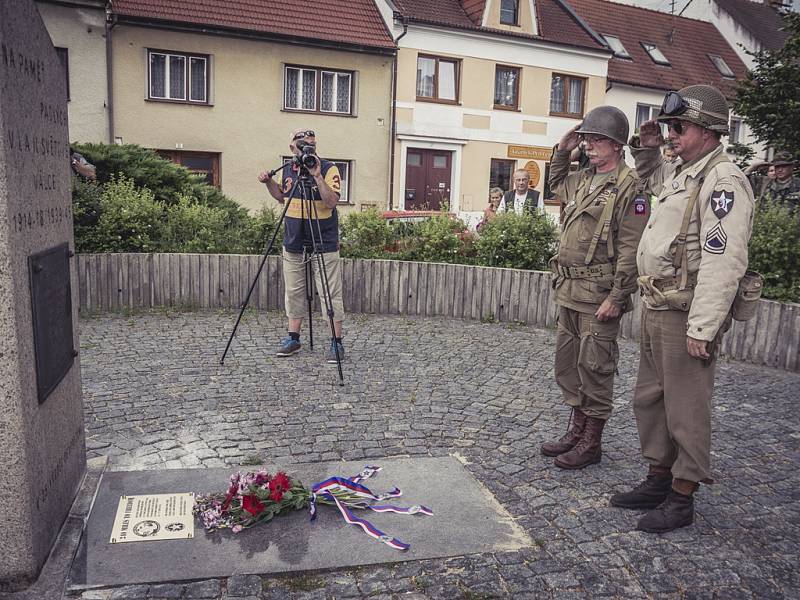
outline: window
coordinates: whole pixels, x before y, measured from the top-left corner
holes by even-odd
[[[582,117],[584,109],[584,101],[585,79],[558,74],[553,73],[551,84],[550,112],[552,115],[572,117]]]
[[[417,77],[416,88],[418,100],[431,100],[443,102],[457,103],[459,94],[459,61],[455,60],[429,56],[419,55],[417,62]]]
[[[631,58],[630,55],[618,37],[610,35],[602,34],[602,36],[613,52],[615,57],[622,58]]]
[[[643,123],[655,119],[660,111],[660,106],[644,104],[637,104],[636,113],[635,130],[638,130]],[[660,123],[662,134],[666,138],[668,134],[666,123]]]
[[[519,106],[519,85],[520,69],[515,67],[502,66],[498,65],[495,72],[494,99],[494,107],[496,108],[517,110]]]
[[[352,115],[351,103],[353,78],[353,72],[348,72],[302,67],[286,66],[285,71],[284,94],[284,109],[291,110]]]
[[[63,69],[64,69],[66,82],[66,92],[67,100],[70,101],[70,90],[69,73],[68,52],[68,48],[59,47],[55,47],[56,52]]]
[[[339,204],[348,204],[350,200],[350,196],[349,183],[351,179],[352,165],[353,161],[334,159],[326,159],[334,164],[339,170],[341,181]],[[291,161],[293,157],[284,155],[282,158],[283,163],[285,164]]]
[[[635,129],[637,129],[644,123],[655,118],[658,114],[660,107],[658,106],[643,104],[637,104]]]
[[[518,16],[519,0],[501,0],[500,7],[500,23],[507,25],[518,25]]]
[[[489,188],[498,187],[505,191],[512,189],[512,183],[513,175],[516,165],[516,161],[512,160],[496,159],[491,159]]]
[[[731,118],[729,126],[729,144],[739,143],[742,128],[742,124],[741,119],[737,118]]]
[[[220,155],[216,153],[185,151],[165,150],[156,150],[159,155],[185,167],[191,171],[204,177],[207,184],[217,187],[221,186],[220,167]]]
[[[208,104],[208,56],[202,55],[195,55],[149,50],[149,98],[153,100],[165,100],[191,103]]]
[[[716,68],[724,78],[735,78],[735,74],[733,72],[721,56],[709,54],[708,56]]]
[[[645,42],[641,42],[642,47],[644,48],[652,60],[657,64],[668,66],[670,66],[670,62],[656,45],[651,43]]]

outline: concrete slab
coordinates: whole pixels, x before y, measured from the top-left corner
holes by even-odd
[[[277,517],[273,522],[234,534],[229,531],[207,533],[197,524],[195,539],[109,544],[109,537],[120,494],[151,494],[190,491],[202,493],[224,490],[232,469],[212,469],[111,472],[104,475],[69,578],[70,589],[231,576],[237,574],[263,574],[325,569],[513,550],[532,546],[532,541],[494,498],[455,457],[388,459],[370,462],[384,467],[382,471],[365,482],[374,492],[386,491],[397,485],[404,493],[395,503],[402,506],[422,504],[433,510],[434,516],[360,513],[380,529],[412,545],[407,552],[397,551],[365,535],[360,528],[346,524],[334,507],[322,506],[316,522],[310,524],[307,510]],[[364,467],[361,461],[280,466],[307,486],[334,475],[353,476]],[[277,470],[275,465],[266,465],[271,472]]]

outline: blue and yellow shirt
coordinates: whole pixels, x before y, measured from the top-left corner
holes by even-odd
[[[311,203],[302,203],[302,181],[296,191],[287,210],[285,219],[284,246],[287,251],[302,254],[304,247],[311,250],[312,244],[307,214],[310,206],[312,219],[318,219],[322,240],[317,239],[317,248],[323,252],[331,252],[339,249],[338,233],[338,214],[336,208],[328,208],[323,202],[318,188],[313,179],[309,178]],[[320,159],[322,176],[329,187],[340,196],[341,178],[338,168],[330,161]],[[284,170],[282,185],[284,201],[288,201],[288,196],[299,175],[296,165]],[[317,235],[317,223],[313,223],[313,233]]]

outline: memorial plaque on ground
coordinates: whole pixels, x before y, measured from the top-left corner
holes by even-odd
[[[121,495],[226,491],[233,469],[169,470],[104,473],[68,582],[71,589],[114,585],[223,577],[241,573],[262,574],[335,568],[501,551],[512,551],[533,545],[530,539],[485,488],[454,457],[437,458],[391,459],[372,461],[383,469],[364,483],[376,494],[399,486],[404,495],[390,502],[400,506],[424,505],[434,511],[432,516],[355,511],[382,531],[412,545],[408,551],[400,552],[364,534],[359,527],[346,524],[334,506],[319,506],[317,519],[310,523],[308,511],[302,510],[276,516],[272,521],[234,534],[229,529],[207,533],[197,523],[194,538],[125,544],[110,544],[109,539]],[[278,466],[307,486],[332,476],[352,477],[363,468],[364,463],[345,462]],[[273,474],[276,466],[266,465]]]
[[[0,523],[4,523],[0,544],[0,591],[24,587],[35,579],[69,511],[85,469],[84,434],[79,365],[72,352],[79,344],[71,323],[77,322],[77,303],[74,258],[70,257],[73,246],[65,72],[32,0],[0,1],[0,266],[0,458]]]

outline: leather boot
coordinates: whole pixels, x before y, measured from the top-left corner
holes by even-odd
[[[618,507],[632,509],[653,509],[660,505],[667,497],[671,491],[673,479],[669,468],[660,466],[650,466],[648,474],[645,480],[628,492],[616,493],[611,496],[610,505]]]
[[[693,493],[698,484],[686,480],[676,479],[673,484],[673,488],[665,500],[658,507],[644,515],[637,524],[638,530],[650,533],[664,533],[692,524],[694,519],[694,510]]]
[[[606,423],[605,420],[587,416],[583,434],[580,440],[571,450],[556,457],[554,462],[556,466],[565,469],[581,469],[589,465],[600,462],[602,453],[601,448],[602,431]]]
[[[572,423],[568,428],[567,432],[558,440],[545,442],[541,447],[541,453],[546,456],[554,457],[569,451],[578,443],[583,433],[586,421],[586,416],[577,408],[573,408],[570,419]]]

